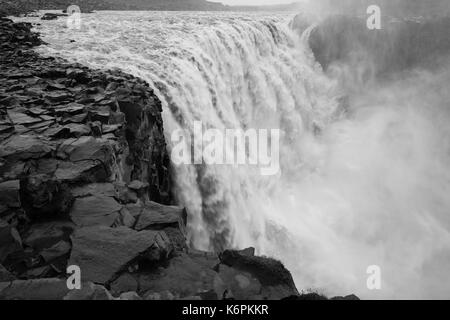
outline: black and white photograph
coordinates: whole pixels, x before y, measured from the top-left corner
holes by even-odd
[[[121,300],[139,300],[143,308],[163,306],[179,319],[274,316],[283,305],[295,308],[303,301],[321,300],[321,306],[391,300],[450,300],[450,0],[0,0],[0,298],[7,306],[13,300],[110,300],[113,306]]]

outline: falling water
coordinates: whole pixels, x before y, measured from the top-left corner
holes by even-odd
[[[280,147],[281,174],[264,177],[251,166],[203,165],[174,166],[177,200],[189,209],[189,241],[198,249],[214,250],[255,246],[259,254],[273,256],[283,261],[292,273],[299,289],[311,288],[327,294],[355,293],[363,297],[382,298],[448,297],[450,287],[445,284],[450,258],[449,218],[450,198],[449,130],[444,127],[449,117],[448,110],[442,111],[442,98],[449,95],[437,79],[425,74],[416,75],[421,81],[420,92],[417,80],[403,80],[388,87],[378,86],[354,97],[349,105],[342,98],[345,91],[336,79],[326,76],[316,61],[307,43],[310,27],[300,32],[289,27],[293,15],[275,14],[128,12],[102,12],[92,15],[82,15],[82,30],[67,29],[64,19],[48,22],[38,27],[48,45],[39,49],[43,54],[57,55],[98,68],[118,68],[147,80],[163,102],[163,116],[168,143],[173,130],[182,129],[190,137],[194,121],[201,121],[206,128],[276,128],[281,130]],[[366,268],[371,265],[380,265],[383,278],[382,290],[374,292],[366,288]],[[440,92],[431,95],[429,88]],[[448,82],[448,73],[441,75]]]

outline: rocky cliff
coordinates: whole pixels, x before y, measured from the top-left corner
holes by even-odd
[[[33,47],[41,44],[40,36],[30,31],[31,25],[0,18],[0,279],[0,299],[259,299],[279,299],[298,296],[292,277],[280,262],[268,258],[256,257],[253,250],[227,251],[219,255],[190,249],[186,244],[186,225],[188,214],[185,209],[171,205],[170,164],[163,133],[160,101],[144,81],[118,71],[97,71],[58,59],[42,57],[33,51]],[[66,268],[73,265],[81,269],[82,289],[70,291],[66,284]]]

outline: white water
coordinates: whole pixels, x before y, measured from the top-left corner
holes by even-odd
[[[255,246],[258,253],[280,258],[292,273],[299,290],[313,288],[330,295],[354,293],[365,298],[449,298],[450,239],[449,235],[450,179],[448,112],[441,103],[450,99],[445,87],[449,77],[441,79],[421,74],[420,81],[408,80],[355,95],[347,114],[339,106],[340,90],[337,82],[326,77],[316,63],[306,43],[307,33],[300,37],[287,26],[293,15],[276,14],[113,12],[82,16],[82,30],[67,29],[64,19],[42,23],[38,30],[49,45],[38,49],[45,54],[57,55],[98,68],[119,68],[147,80],[156,90],[164,105],[164,123],[168,140],[173,130],[181,127],[188,133],[197,119],[214,128],[280,128],[282,132],[280,158],[282,173],[275,177],[262,177],[255,168],[219,166],[188,166],[176,168],[177,193],[181,204],[190,208],[190,241],[199,249]],[[376,264],[382,269],[382,290],[369,292],[366,287],[366,267]]]

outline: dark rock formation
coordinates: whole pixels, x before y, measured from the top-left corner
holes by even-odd
[[[2,278],[7,274],[22,279],[45,277],[64,276],[69,257],[79,251],[79,244],[72,250],[71,234],[76,230],[74,237],[85,227],[133,227],[141,211],[134,218],[125,205],[133,203],[137,207],[151,206],[153,201],[170,204],[169,158],[164,141],[160,102],[146,83],[129,75],[117,71],[105,72],[96,71],[57,59],[41,57],[30,49],[42,43],[37,34],[30,32],[30,24],[13,22],[0,17],[0,66],[1,70],[0,93],[0,262],[2,266]],[[149,223],[140,234],[150,234],[152,227]],[[155,212],[156,220],[164,224],[164,218]],[[173,227],[173,219],[168,216],[166,226]]]

